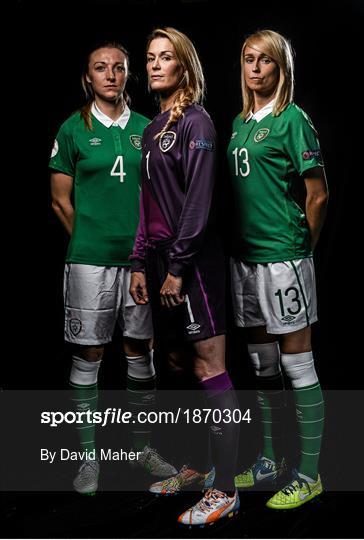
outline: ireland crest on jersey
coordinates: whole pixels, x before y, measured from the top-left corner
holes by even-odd
[[[139,135],[130,135],[129,139],[133,147],[139,150],[141,149],[142,145],[141,140],[142,142],[142,137]]]
[[[260,142],[265,139],[268,135],[270,131],[268,128],[262,128],[258,129],[254,136],[254,141],[256,142]]]
[[[159,142],[159,146],[162,152],[167,152],[174,144],[176,140],[176,133],[171,131],[167,131],[160,137]]]

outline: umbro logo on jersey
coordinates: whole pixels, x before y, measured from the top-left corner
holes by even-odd
[[[281,320],[286,322],[289,323],[293,321],[296,317],[291,315],[287,315],[283,317],[282,316]]]
[[[159,142],[159,147],[162,152],[166,152],[171,149],[174,144],[176,140],[176,133],[171,131],[167,131],[169,132],[166,132],[160,137]]]
[[[137,150],[141,150],[142,146],[142,137],[139,135],[130,135],[129,139],[133,147],[137,149]]]
[[[258,129],[254,136],[254,141],[258,143],[259,142],[260,142],[266,138],[270,132],[271,131],[267,128],[261,128],[259,129]]]
[[[73,335],[76,336],[79,334],[82,328],[82,324],[80,320],[78,319],[70,319],[69,324],[70,329]]]
[[[196,323],[193,323],[188,326],[187,327],[188,333],[191,334],[195,334],[200,333],[199,327],[202,326]]]
[[[102,141],[102,139],[95,137],[89,140],[91,146],[96,146],[101,145]]]

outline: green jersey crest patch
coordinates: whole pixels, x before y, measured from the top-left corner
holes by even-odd
[[[132,146],[138,150],[140,150],[142,146],[141,141],[142,141],[142,137],[139,135],[130,135],[130,137],[129,138],[132,145]]]
[[[254,141],[258,143],[265,139],[268,135],[270,131],[268,128],[260,128],[262,129],[258,129],[254,136]]]

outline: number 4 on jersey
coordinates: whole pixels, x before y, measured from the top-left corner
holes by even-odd
[[[116,176],[120,177],[120,182],[124,182],[124,176],[126,176],[126,173],[124,172],[123,165],[123,156],[117,156],[111,171],[110,174],[112,176]]]

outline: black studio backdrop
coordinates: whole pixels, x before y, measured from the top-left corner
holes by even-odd
[[[296,81],[295,100],[311,117],[319,133],[330,190],[328,215],[315,256],[318,292],[319,322],[313,327],[313,342],[318,373],[324,389],[351,390],[363,388],[361,283],[361,244],[362,121],[361,114],[362,85],[360,81],[362,66],[363,3],[359,0],[339,3],[312,1],[285,2],[228,0],[217,2],[202,0],[167,1],[157,0],[83,0],[42,2],[19,0],[11,4],[12,13],[4,16],[4,24],[11,31],[3,48],[3,115],[7,120],[2,140],[3,152],[2,194],[3,210],[2,248],[4,277],[2,282],[3,336],[0,387],[6,389],[61,389],[67,386],[70,364],[70,350],[63,344],[63,311],[62,286],[67,237],[51,210],[48,162],[55,135],[61,123],[84,102],[79,76],[84,56],[95,43],[107,38],[121,41],[130,52],[132,77],[128,87],[134,109],[151,118],[157,113],[156,103],[146,90],[145,61],[146,37],[155,26],[173,25],[191,37],[200,55],[207,82],[206,108],[215,122],[220,141],[219,210],[225,237],[229,236],[225,189],[227,180],[224,157],[233,119],[240,109],[240,49],[245,36],[258,29],[271,28],[290,38],[295,50]],[[4,530],[6,537],[93,537],[179,537],[174,524],[163,530],[163,510],[150,512],[151,526],[138,533],[127,515],[121,529],[118,519],[121,507],[117,498],[100,498],[95,504],[73,499],[33,495],[15,500],[11,494],[5,502],[5,509],[10,508]],[[285,517],[278,528],[280,518],[253,513],[250,525],[242,518],[234,533],[221,531],[221,537],[346,537],[360,535],[355,507],[361,510],[360,493],[329,495],[322,509]],[[244,345],[229,319],[228,364],[237,388],[255,388]],[[107,351],[100,381],[104,389],[125,388],[125,364],[123,380],[119,335]],[[340,467],[343,472],[360,455],[361,443],[341,440]],[[80,525],[85,507],[90,513],[89,528]],[[244,505],[252,506],[255,499],[247,498]],[[360,411],[354,411],[361,429]],[[170,523],[177,510],[170,510]],[[355,465],[355,475],[363,469]],[[263,508],[263,499],[256,508]]]
[[[129,86],[133,108],[151,118],[157,111],[155,100],[146,91],[145,60],[146,37],[154,27],[164,25],[175,26],[191,37],[200,55],[207,82],[206,108],[214,120],[220,140],[220,161],[219,190],[224,195],[227,179],[224,157],[233,119],[241,107],[239,54],[244,37],[257,29],[273,28],[291,39],[296,55],[296,81],[295,100],[311,117],[319,133],[330,190],[330,201],[327,219],[315,257],[318,287],[319,321],[313,328],[313,338],[319,372],[324,388],[362,388],[363,364],[359,359],[361,316],[359,300],[361,278],[358,257],[360,253],[360,211],[353,209],[358,200],[361,171],[360,137],[360,54],[359,44],[363,21],[363,7],[359,0],[333,6],[330,2],[234,2],[137,0],[57,1],[46,3],[18,0],[14,20],[8,20],[14,35],[5,48],[7,92],[4,109],[12,135],[7,134],[6,163],[11,164],[4,178],[4,209],[8,212],[3,231],[3,252],[6,260],[4,290],[6,298],[5,339],[11,346],[11,353],[2,367],[2,384],[5,388],[62,387],[69,370],[69,353],[63,346],[62,274],[67,238],[52,212],[50,204],[48,160],[54,137],[60,124],[84,102],[79,77],[85,55],[94,44],[104,39],[120,40],[130,52],[132,77]],[[229,343],[232,368],[241,383],[240,369],[249,380],[250,370],[244,373],[245,352],[232,328]],[[222,196],[219,219],[228,238],[228,213]]]

